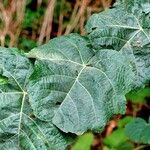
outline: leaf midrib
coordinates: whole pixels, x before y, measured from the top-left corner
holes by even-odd
[[[68,95],[70,98],[70,93],[72,89],[76,83],[77,82],[81,83],[78,81],[80,80],[78,80],[81,74],[85,68],[88,69],[86,68],[90,68],[90,67],[85,65],[74,62],[70,60],[60,59],[55,59],[47,58],[35,57],[38,58],[40,61],[42,59],[52,61],[52,62],[59,61],[65,61],[75,64],[82,66],[82,68],[78,74],[78,75],[75,79],[74,77],[75,80],[70,89],[67,93],[64,99],[65,100]],[[111,79],[109,79],[109,77],[105,74],[106,73],[101,70],[95,67],[91,67],[93,69],[95,69],[101,72],[106,78],[112,87],[115,95],[116,95],[115,86],[114,88],[112,81],[111,83]],[[88,90],[84,87],[89,94],[92,99],[90,100],[94,100],[93,99],[91,95]],[[94,111],[95,111],[95,109],[93,101],[92,102],[92,103]],[[96,119],[97,117],[96,112],[94,113],[95,117]],[[62,111],[61,108],[62,105],[61,104],[59,108],[60,110],[61,111]],[[78,116],[78,123],[79,121],[79,114]],[[73,77],[69,76],[67,77],[71,77],[71,78]],[[55,76],[55,74],[52,75]],[[61,76],[60,74],[59,76]],[[114,105],[114,102],[113,103]],[[63,113],[62,114],[63,116]]]
[[[117,21],[119,20],[115,20],[117,22],[115,23],[119,25],[112,25],[114,24],[110,25],[105,25],[108,27],[119,27],[121,28],[134,29],[138,31],[128,40],[126,42],[123,46],[120,50],[122,50],[123,47],[124,47],[129,43],[130,45],[130,41],[140,32],[143,32],[145,36],[146,36],[149,41],[150,41],[150,37],[146,34],[144,30],[140,24],[138,18],[133,14],[126,12],[128,14],[133,16],[137,22],[138,26],[138,28],[134,28],[136,27],[122,25],[122,23],[120,22]],[[105,18],[110,18],[114,20],[115,19],[114,17],[106,15],[100,14],[99,16],[98,14],[98,19],[101,19],[100,16],[107,17]]]
[[[20,112],[16,114],[15,114],[3,119],[4,120],[10,117],[15,116],[19,114],[20,118],[19,116],[18,130],[17,134],[15,135],[18,135],[18,145],[20,148],[19,143],[19,137],[21,129],[22,117],[24,113],[23,112],[26,95],[29,93],[25,92],[25,91],[21,86],[20,84],[15,78],[8,70],[4,68],[4,66],[1,68],[10,75],[14,80],[18,86],[20,88],[21,92],[3,92],[2,90],[2,94],[22,94],[23,96],[22,95],[21,105]],[[2,121],[1,119],[0,123]]]
[[[92,67],[88,66],[78,63],[74,62],[70,60],[60,59],[54,59],[48,58],[36,57],[37,59],[42,60],[48,60],[53,62],[58,61],[65,61],[70,62],[74,64],[76,64],[82,66],[82,68],[78,74],[79,75],[75,78],[74,78],[76,82],[76,80],[77,80],[82,72],[85,68],[93,68],[98,70],[105,75],[108,80],[109,78],[110,83],[112,86],[114,88],[112,83],[108,76],[105,74],[106,73],[101,70],[93,66]],[[67,76],[72,78],[73,78],[73,77],[69,76]],[[90,63],[91,58],[89,61]],[[93,57],[93,56],[92,55],[92,57]],[[55,75],[55,74],[54,73],[54,75]],[[56,73],[56,75],[57,75],[57,74]],[[60,74],[60,76],[61,76],[61,75]],[[73,84],[74,86],[74,83]]]

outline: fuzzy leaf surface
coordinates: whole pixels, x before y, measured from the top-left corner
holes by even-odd
[[[32,66],[29,60],[22,54],[16,49],[12,49],[0,48],[0,106],[0,149],[3,150],[60,150],[65,149],[69,141],[69,136],[61,132],[50,122],[44,122],[36,117],[35,116],[32,108],[30,104],[27,90],[27,86],[29,77],[33,70]]]
[[[34,49],[29,53],[29,57],[37,58],[35,65],[35,70],[30,79],[29,88],[29,92],[30,102],[37,116],[45,121],[49,120],[53,117],[53,122],[58,128],[67,133],[69,132],[77,134],[81,134],[88,130],[97,131],[101,131],[104,127],[109,119],[115,114],[121,113],[121,114],[125,112],[125,108],[126,100],[124,95],[130,90],[134,75],[132,71],[132,67],[127,59],[119,52],[111,50],[103,50],[99,51],[95,54],[91,48],[87,39],[76,34],[71,34],[71,35],[55,38],[45,45]],[[56,112],[52,115],[51,111]]]
[[[133,67],[133,69],[136,75],[135,80],[133,87],[140,87],[145,85],[150,79],[150,23],[150,7],[149,0],[119,0],[121,1],[116,4],[116,7],[107,10],[98,14],[93,14],[95,15],[91,16],[87,23],[86,27],[87,33],[88,31],[88,36],[93,46],[96,50],[100,50],[104,48],[113,49],[119,51],[120,51],[130,60]]]
[[[150,144],[150,122],[148,123],[144,120],[141,118],[137,118],[133,120],[133,121],[126,125],[125,130],[126,135],[133,141],[137,143]]]

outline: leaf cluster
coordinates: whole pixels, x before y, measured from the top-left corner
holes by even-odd
[[[95,132],[101,132],[113,115],[118,114],[124,114],[126,109],[126,101],[125,94],[132,90],[142,87],[150,80],[150,18],[150,6],[147,0],[137,0],[133,1],[129,0],[124,1],[120,0],[115,4],[114,8],[110,9],[98,14],[91,16],[87,23],[86,27],[87,35],[82,37],[78,34],[72,34],[55,38],[50,41],[46,44],[33,49],[27,54],[25,54],[14,48],[0,48],[0,149],[5,150],[16,150],[20,149],[27,150],[62,150],[74,139],[75,135],[80,135],[89,130]]]

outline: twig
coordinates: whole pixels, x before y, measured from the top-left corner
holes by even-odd
[[[142,145],[137,147],[133,150],[140,150],[150,145]]]
[[[41,30],[38,42],[39,45],[43,43],[45,37],[46,37],[46,41],[48,41],[50,38],[51,33],[52,29],[52,27],[53,15],[55,6],[56,0],[49,0],[49,3],[45,13],[44,19]]]
[[[76,21],[77,23],[79,19],[77,15],[77,14],[80,4],[79,5],[79,0],[77,0],[74,7],[70,20],[69,24],[67,25],[64,35],[65,33],[65,35],[70,33],[74,27],[72,26],[77,24]]]
[[[62,13],[64,6],[63,8],[65,1],[66,0],[61,0],[61,6],[59,18],[58,23],[58,29],[57,36],[60,36],[62,34],[63,28],[63,20],[64,16],[63,11]]]

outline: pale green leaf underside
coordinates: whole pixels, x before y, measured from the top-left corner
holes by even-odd
[[[73,133],[80,134],[88,130],[101,131],[104,127],[109,119],[114,115],[112,114],[124,113],[126,100],[124,95],[130,90],[133,79],[132,67],[126,58],[119,52],[111,50],[103,50],[98,52],[94,55],[93,51],[89,46],[88,40],[82,37],[77,34],[73,34],[61,37],[53,39],[49,43],[38,48],[33,49],[29,54],[29,57],[34,57],[38,59],[35,65],[35,70],[30,79],[29,92],[30,102],[34,111],[39,118],[46,121],[51,119],[54,110],[53,122],[58,128],[67,133],[69,132]]]
[[[0,150],[53,150],[64,149],[67,145],[70,139],[66,135],[61,133],[51,122],[44,122],[40,120],[35,117],[29,102],[28,95],[26,87],[30,73],[32,73],[32,67],[29,61],[26,57],[19,53],[17,49],[12,49],[0,48],[0,78],[3,79],[3,82],[0,82]]]
[[[146,121],[140,118],[137,118],[135,119],[131,122],[128,124],[127,125],[125,128],[125,132],[128,137],[133,141],[137,143],[150,144],[150,122],[148,123],[146,123]]]
[[[133,66],[134,72],[136,73],[136,77],[134,87],[139,87],[144,86],[146,82],[150,80],[150,25],[150,18],[149,20],[150,14],[150,5],[147,5],[147,1],[143,1],[141,2],[128,0],[120,3],[122,4],[122,5],[112,9],[107,10],[98,14],[93,14],[95,15],[91,16],[87,23],[86,28],[86,29],[89,34],[88,36],[94,48],[98,50],[105,48],[113,49],[119,51],[121,51],[129,60],[130,58],[131,63]],[[143,7],[146,5],[147,7],[148,8]]]

